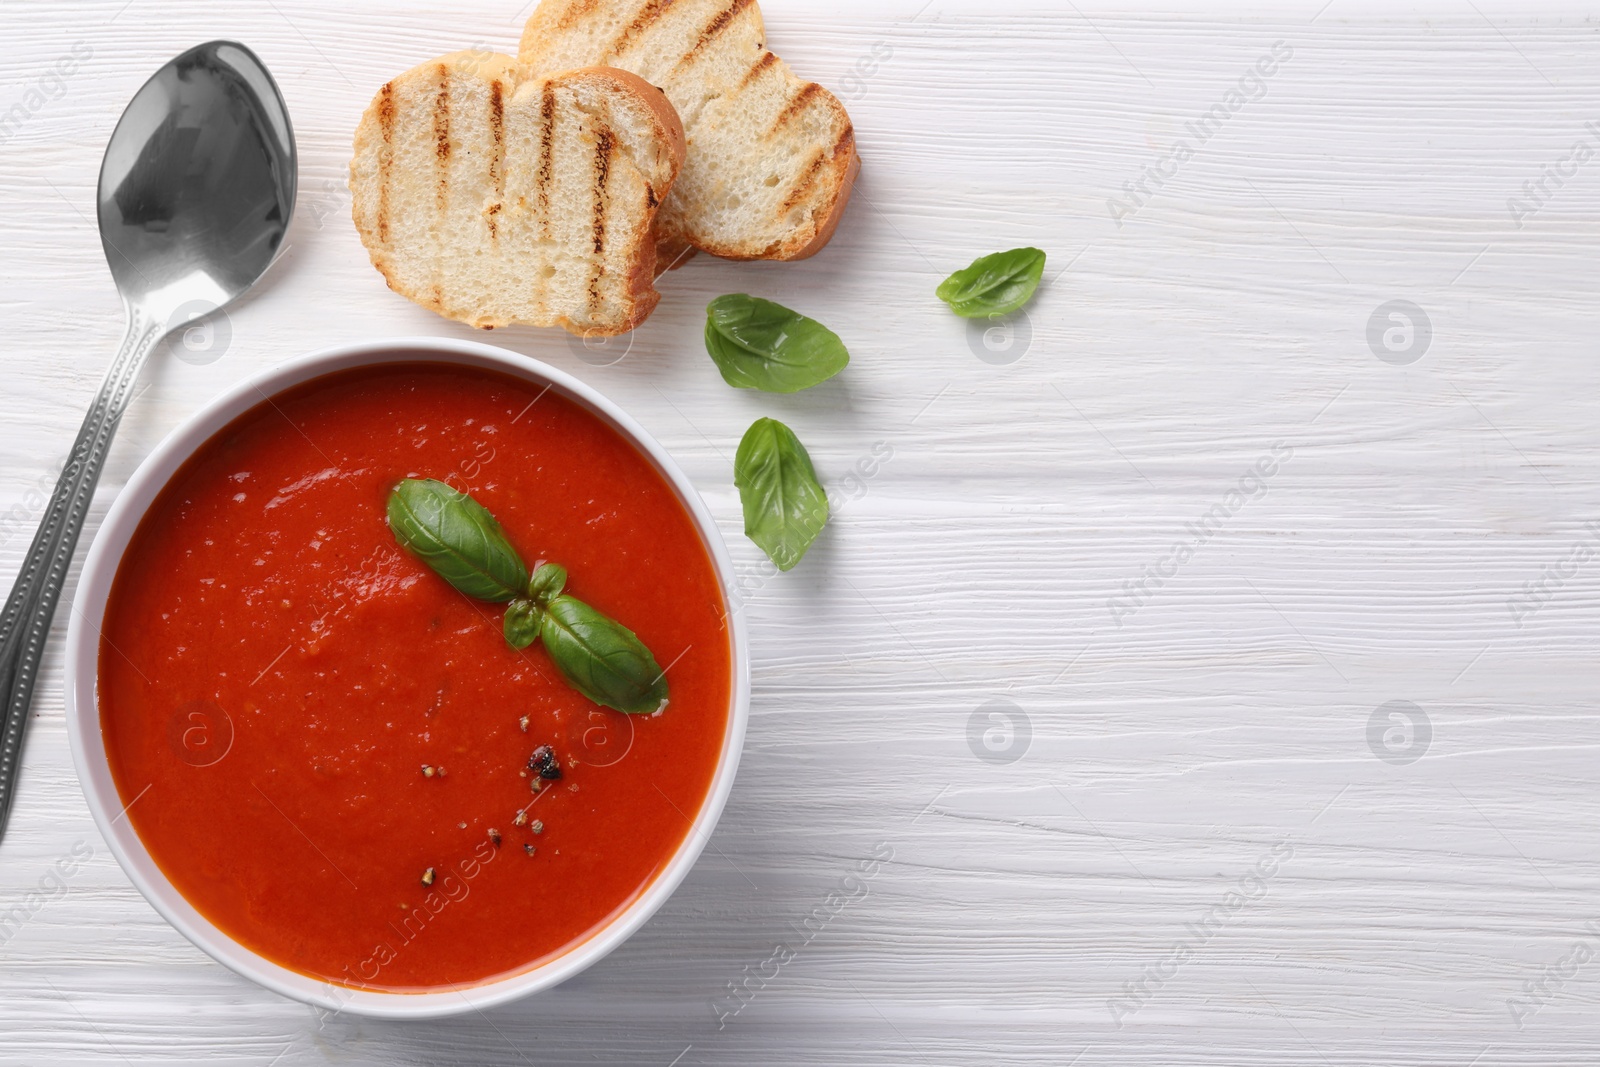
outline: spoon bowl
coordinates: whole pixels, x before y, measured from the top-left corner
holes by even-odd
[[[99,175],[98,224],[107,259],[128,314],[125,339],[84,421],[0,619],[0,835],[4,832],[14,796],[21,746],[39,663],[58,600],[109,446],[149,352],[167,334],[237,298],[262,275],[281,246],[295,203],[297,155],[287,108],[273,79],[254,53],[236,42],[215,41],[192,48],[165,64],[135,95],[112,134]]]
[[[280,247],[292,214],[296,189],[296,151],[287,110],[269,74],[251,50],[233,42],[214,41],[188,50],[154,74],[133,98],[114,131],[100,171],[97,218],[108,263],[124,300],[164,322],[186,303],[206,302],[212,311],[244,292],[261,276]]]

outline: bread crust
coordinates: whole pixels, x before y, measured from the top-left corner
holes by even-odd
[[[851,143],[844,173],[838,180],[830,211],[809,242],[791,255],[782,258],[790,260],[802,260],[812,257],[830,242],[842,218],[853,191],[853,187],[861,166],[861,160],[855,149],[855,141],[852,127],[850,134]]]
[[[680,117],[663,92],[635,74],[616,68],[598,66],[582,69],[548,79],[552,83],[569,80],[590,79],[607,81],[623,91],[632,92],[649,107],[671,158],[670,177],[658,193],[659,201],[664,202],[685,162],[687,150],[686,138]],[[614,336],[629,332],[645,321],[659,304],[660,294],[652,285],[656,276],[656,229],[653,221],[645,239],[639,242],[635,249],[628,277],[634,312],[628,319],[614,328],[578,325],[564,318],[560,322],[563,328],[578,336]]]

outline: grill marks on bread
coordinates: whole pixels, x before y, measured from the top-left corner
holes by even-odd
[[[563,326],[577,334],[610,335],[631,329],[646,317],[660,298],[653,288],[655,218],[683,163],[683,132],[661,92],[626,72],[608,69],[579,70],[520,84],[510,57],[466,60],[462,53],[426,63],[381,88],[358,128],[351,177],[354,218],[373,261],[393,289],[439,314],[485,328],[517,322]]]
[[[636,16],[625,26],[622,32],[609,47],[607,51],[609,57],[617,57],[626,52],[637,37],[660,17],[671,4],[673,0],[647,0]]]
[[[777,56],[772,52],[763,50],[758,60],[749,69],[739,83],[738,90],[741,92],[749,86],[754,80],[762,75],[773,66],[780,62]]]
[[[813,254],[828,241],[843,210],[859,164],[850,119],[840,102],[823,87],[796,77],[777,55],[768,50],[760,10],[755,0],[542,0],[524,28],[520,57],[525,70],[541,73],[602,64],[628,70],[661,87],[681,116],[692,148],[677,186],[664,197],[658,225],[662,249],[696,248],[732,259],[797,259]]]
[[[498,239],[498,221],[496,217],[503,208],[505,183],[504,164],[505,151],[504,144],[504,90],[500,81],[496,80],[490,83],[490,120],[491,154],[489,164],[495,192],[494,202],[490,204],[485,213],[489,236],[492,241]]]
[[[752,5],[753,0],[734,0],[727,7],[717,12],[700,32],[694,43],[678,61],[674,68],[675,72],[694,62],[701,52],[726,30],[737,16]]]
[[[599,4],[601,0],[573,0],[564,15],[560,26],[564,29],[569,29],[590,15]]]
[[[432,124],[438,173],[437,182],[438,213],[442,216],[447,212],[449,192],[449,164],[451,152],[450,129],[450,74],[448,64],[439,63],[437,68],[439,83],[432,110]]]
[[[596,135],[596,143],[593,186],[594,194],[593,251],[598,254],[603,252],[605,240],[605,218],[608,206],[607,189],[610,173],[612,153],[615,147],[615,139],[609,131],[601,130]]]
[[[393,143],[395,112],[393,96],[394,90],[393,82],[388,82],[380,89],[378,104],[378,119],[381,131],[382,145],[379,158],[380,176],[380,191],[377,209],[376,227],[381,241],[386,245],[389,240],[389,189],[393,164]]]
[[[819,84],[809,82],[802,84],[779,113],[766,134],[765,139],[770,141],[780,134],[784,126],[792,121],[817,99],[827,92]]]
[[[538,197],[543,237],[550,238],[550,213],[549,193],[553,180],[553,153],[555,98],[554,91],[547,82],[541,93],[541,122]]]
[[[824,150],[819,150],[813,156],[801,173],[800,177],[794,184],[792,190],[779,207],[784,211],[795,206],[806,194],[828,161],[830,154]]]
[[[606,235],[606,217],[609,209],[608,188],[610,177],[612,154],[615,148],[615,140],[609,130],[599,130],[595,137],[594,171],[592,184],[594,197],[592,232],[595,261],[588,285],[589,307],[592,313],[600,306],[599,288],[604,272],[604,254]],[[650,192],[650,199],[655,199]]]

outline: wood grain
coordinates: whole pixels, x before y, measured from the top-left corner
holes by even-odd
[[[740,778],[712,848],[660,915],[612,957],[554,992],[481,1016],[417,1026],[318,1016],[214,966],[161,920],[121,875],[89,819],[65,748],[59,626],[47,656],[17,809],[0,854],[0,909],[32,912],[0,949],[0,1063],[417,1064],[1578,1064],[1600,1056],[1600,861],[1596,861],[1600,562],[1578,558],[1600,511],[1595,419],[1600,161],[1574,161],[1576,142],[1600,148],[1600,41],[1582,13],[1557,4],[1251,6],[1102,8],[1025,0],[768,0],[770,42],[801,73],[836,88],[854,115],[865,168],[849,216],[825,254],[794,265],[695,262],[663,279],[664,302],[617,365],[589,365],[555,332],[497,330],[491,340],[580,374],[633,412],[687,468],[720,520],[745,577],[755,680],[754,717]],[[66,446],[120,333],[119,312],[91,222],[98,157],[125,100],[167,56],[214,35],[243,39],[275,70],[290,103],[302,153],[302,190],[289,250],[259,291],[229,311],[227,351],[204,366],[158,358],[113,450],[95,517],[165,430],[232,381],[309,349],[387,334],[470,335],[390,294],[361,253],[342,184],[352,126],[378,84],[425,57],[481,43],[512,51],[521,23],[512,4],[246,2],[202,8],[119,0],[33,0],[0,10],[7,48],[0,115],[79,41],[94,54],[8,138],[0,168],[0,312],[13,340],[0,431],[0,515],[20,506]],[[698,338],[705,301],[725,291],[754,291],[819,317],[845,338],[855,359],[842,378],[798,397],[753,396],[723,387]],[[772,578],[740,531],[730,463],[740,432],[761,413],[792,424],[841,500],[834,523],[799,570]],[[1031,340],[996,359],[931,297],[936,281],[979,254],[1026,243],[1049,250],[1048,283],[1027,313]],[[1427,351],[1405,366],[1379,360],[1367,339],[1373,311],[1395,299],[1421,306],[1433,327]],[[1032,741],[1014,763],[980,761],[968,741],[973,715],[1002,697],[1027,717]],[[762,964],[880,846],[894,857],[775,974]],[[1384,734],[1407,764],[1377,758],[1368,723],[1391,700],[1418,707],[1432,735]],[[1187,128],[1220,103],[1228,117],[1186,160],[1169,163]],[[1227,97],[1279,41],[1292,52],[1235,109]],[[14,574],[31,528],[0,521],[0,576]],[[46,872],[79,841],[95,855],[58,889]],[[1149,196],[1119,224],[1107,202],[1144,177]],[[1543,177],[1547,202],[1519,222],[1508,202]],[[1541,606],[1520,615],[1507,603],[1542,579]],[[1113,599],[1161,569],[1131,613]],[[1259,485],[1244,480],[1276,448],[1289,453]]]

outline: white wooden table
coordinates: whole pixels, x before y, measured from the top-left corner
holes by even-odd
[[[1600,358],[1600,86],[1600,33],[1578,5],[1500,0],[1425,8],[1316,0],[1283,8],[1111,9],[1065,0],[767,0],[771,43],[849,102],[865,162],[853,207],[831,248],[806,264],[745,266],[701,259],[663,280],[664,302],[619,364],[593,366],[556,333],[501,330],[491,340],[579,374],[631,410],[683,464],[709,500],[746,575],[755,711],[739,780],[711,849],[665,909],[619,952],[560,989],[486,1015],[411,1026],[319,1015],[235,978],[169,929],[123,877],[89,819],[65,746],[58,618],[0,870],[0,910],[26,913],[0,936],[0,1062],[7,1064],[1053,1064],[1581,1064],[1600,1057],[1600,716],[1600,525]],[[13,0],[0,9],[0,111],[23,104],[0,155],[0,321],[8,338],[0,436],[0,578],[14,575],[41,498],[121,333],[119,310],[91,220],[99,155],[124,102],[162,61],[193,43],[226,35],[257,49],[283,85],[300,139],[302,191],[286,257],[205,346],[157,359],[115,445],[95,516],[173,423],[241,376],[320,346],[393,334],[469,335],[387,292],[353,234],[343,179],[352,127],[376,86],[417,61],[457,47],[515,48],[518,0],[168,3],[145,0]],[[831,527],[801,569],[772,579],[741,532],[730,462],[740,432],[759,413],[794,425],[841,500]],[[707,299],[746,289],[821,317],[848,341],[855,359],[838,381],[787,399],[724,387],[698,337]],[[1048,284],[1012,336],[973,334],[931,296],[937,281],[978,254],[1025,243],[1049,250]],[[82,65],[59,83],[46,72],[76,48]],[[870,880],[846,877],[872,855],[893,856]]]

